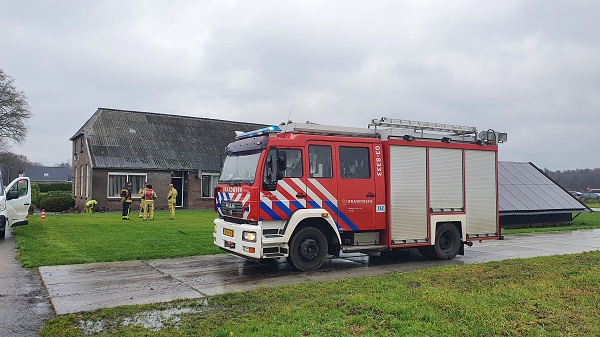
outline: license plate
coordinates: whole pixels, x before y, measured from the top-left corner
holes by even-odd
[[[226,236],[233,237],[234,235],[234,231],[230,229],[223,229],[223,234]]]

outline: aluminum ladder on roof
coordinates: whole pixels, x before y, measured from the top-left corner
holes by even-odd
[[[385,117],[378,119],[373,119],[368,127],[373,127],[381,137],[381,139],[385,139],[395,137],[409,137],[425,139],[431,139],[448,141],[473,142],[477,141],[477,129],[474,127],[446,124],[426,122],[386,118]]]

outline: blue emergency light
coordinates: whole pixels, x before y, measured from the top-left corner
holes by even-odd
[[[277,126],[268,126],[270,127],[263,128],[256,130],[240,134],[240,135],[236,136],[236,139],[239,140],[254,137],[259,136],[270,133],[276,132],[280,132],[283,130]]]

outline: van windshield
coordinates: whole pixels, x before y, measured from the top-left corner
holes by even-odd
[[[262,150],[250,151],[234,153],[230,153],[225,160],[219,181],[225,183],[247,183],[249,184],[254,182],[259,160]]]

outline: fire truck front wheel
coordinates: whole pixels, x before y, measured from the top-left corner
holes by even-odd
[[[289,243],[289,255],[287,258],[288,263],[297,270],[304,271],[310,271],[318,269],[324,262],[328,251],[328,243],[323,233],[318,229],[314,227],[304,227],[297,231],[293,236]]]

